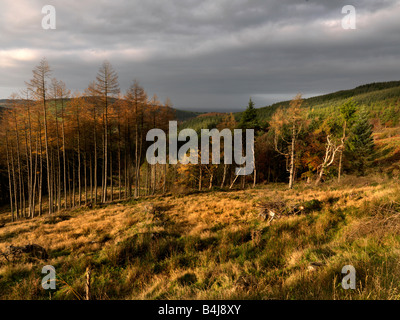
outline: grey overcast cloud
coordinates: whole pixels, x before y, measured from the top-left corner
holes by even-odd
[[[83,91],[95,77],[98,69],[105,59],[110,61],[119,75],[121,90],[125,91],[133,79],[137,79],[151,97],[154,92],[163,100],[168,96],[176,108],[197,111],[236,111],[244,109],[251,95],[257,107],[288,99],[300,92],[306,97],[347,89],[366,83],[400,79],[400,1],[392,0],[297,0],[116,0],[110,1],[100,0],[1,0],[0,5],[0,98],[8,98],[12,92],[18,92],[31,77],[31,70],[45,56],[53,70],[53,76],[65,82],[70,89]],[[42,8],[47,4],[56,8],[56,30],[43,30],[42,25]],[[342,28],[342,8],[346,5],[354,5],[357,15],[356,30]]]

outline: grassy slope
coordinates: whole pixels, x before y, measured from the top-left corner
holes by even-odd
[[[400,279],[400,240],[399,187],[397,182],[378,178],[358,179],[347,177],[341,185],[333,183],[317,189],[302,184],[290,191],[283,185],[270,185],[244,191],[198,193],[184,196],[169,196],[109,205],[103,208],[75,210],[57,218],[44,217],[7,224],[0,232],[0,251],[9,244],[20,245],[36,243],[45,247],[51,255],[47,261],[28,259],[16,264],[2,262],[0,266],[0,299],[48,299],[49,295],[40,287],[41,269],[45,263],[55,266],[59,279],[57,291],[53,293],[52,299],[74,299],[84,294],[85,270],[89,263],[93,269],[93,298],[98,299],[272,299],[399,299],[400,295],[397,286]],[[257,217],[257,202],[282,198],[289,206],[313,200],[322,201],[322,207],[297,216],[284,216],[269,225]],[[345,291],[340,287],[342,266],[352,264],[357,269],[357,290]],[[320,262],[325,265],[312,270],[311,262]],[[155,214],[150,213],[151,203],[158,208]]]

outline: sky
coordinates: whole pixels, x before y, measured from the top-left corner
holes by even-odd
[[[299,92],[308,97],[354,87],[373,82],[400,80],[400,0],[166,0],[0,0],[0,98],[7,98],[14,92],[19,92],[32,77],[32,70],[45,56],[53,71],[52,76],[64,81],[69,89],[83,91],[95,77],[103,60],[108,60],[117,72],[122,94],[136,78],[151,97],[155,92],[163,102],[168,96],[176,108],[195,111],[244,111],[250,96],[258,108],[292,98]],[[43,29],[42,20],[47,19],[41,8],[51,4],[56,10],[56,29]],[[353,21],[351,17],[341,9],[346,5],[353,5],[356,11],[354,29],[343,28]]]

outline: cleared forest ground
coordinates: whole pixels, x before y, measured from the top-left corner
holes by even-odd
[[[341,183],[322,184],[319,188],[300,183],[290,192],[284,184],[270,184],[243,191],[216,191],[173,196],[157,197],[111,204],[100,208],[84,208],[6,224],[0,231],[0,251],[5,252],[8,245],[38,244],[47,250],[49,258],[45,260],[27,256],[9,262],[0,257],[0,299],[50,299],[50,293],[41,287],[43,265],[53,265],[57,273],[57,290],[52,290],[51,299],[82,299],[85,292],[85,270],[90,265],[92,272],[92,299],[399,299],[400,259],[400,189],[398,181],[374,177],[345,177]],[[261,202],[283,201],[288,208],[303,205],[306,209],[296,215],[284,213],[270,224],[259,217],[257,207]],[[342,268],[346,265],[353,265],[357,273],[357,290],[345,290],[341,288]]]

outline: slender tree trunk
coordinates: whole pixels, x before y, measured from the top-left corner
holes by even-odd
[[[73,195],[71,183],[72,182],[71,171],[71,164],[69,161],[68,165],[68,186],[69,200],[70,204],[69,207],[72,208],[73,206]],[[73,158],[72,161],[74,161]],[[72,160],[68,160],[70,161]]]
[[[74,209],[76,205],[76,201],[75,197],[76,193],[75,187],[76,183],[75,176],[76,175],[75,170],[75,160],[73,156],[72,163],[72,206]]]
[[[292,137],[290,155],[290,160],[289,179],[289,189],[293,189],[294,177],[295,157],[295,149],[296,133],[296,129],[295,124],[293,124],[292,131]]]
[[[153,176],[152,191],[152,195],[154,195],[156,191],[157,177],[157,166],[156,164],[152,166],[153,168]]]
[[[85,147],[84,158],[84,185],[85,201],[85,205],[87,205],[88,196],[87,181],[87,160],[86,153],[86,149]]]
[[[137,116],[138,118],[137,105],[136,108],[136,112],[135,110],[136,117],[135,136],[135,197],[138,197],[139,195],[140,182],[139,181],[139,172],[138,167],[140,167],[139,160],[139,155],[138,157],[139,152],[138,147],[139,149],[139,142],[138,127],[138,123]]]
[[[255,158],[255,149],[256,148],[252,147],[253,161],[253,171],[254,169],[253,178],[254,178],[253,181],[253,188],[255,188],[257,179],[256,161]]]
[[[23,190],[22,175],[21,168],[20,149],[19,151],[20,145],[18,127],[18,125],[15,110],[14,111],[15,128],[16,140],[17,162],[18,171],[18,175],[19,187],[18,186],[19,193],[19,201],[21,209],[21,214],[24,218],[25,216],[25,209],[23,203]]]
[[[226,164],[224,164],[224,168],[222,181],[221,184],[221,188],[223,188],[225,183],[226,178],[227,168],[228,165]]]
[[[53,214],[52,213],[53,204],[52,193],[51,172],[49,152],[48,135],[47,111],[46,101],[46,98],[44,95],[43,100],[44,121],[45,141],[46,162],[47,166],[46,170],[47,172],[47,177],[48,193],[49,201],[48,199],[49,205],[49,214]],[[45,87],[44,80],[43,78],[43,88]]]
[[[64,103],[62,98],[61,102],[62,112],[62,138],[63,158],[63,170],[64,176],[63,174],[64,182],[64,208],[67,209],[67,180],[66,161],[66,154],[65,135],[65,129],[64,110]]]
[[[39,182],[39,196],[38,194],[39,202],[39,216],[43,215],[42,214],[43,208],[42,197],[43,199],[43,158],[42,151],[43,153],[42,145],[41,132],[41,128],[40,119],[39,122],[39,129],[38,133],[39,137],[40,155],[40,163]]]
[[[14,156],[12,150],[12,148],[9,149],[11,149],[10,153],[11,155],[11,163],[13,180],[14,188],[14,200],[16,211],[16,217],[17,219],[20,218],[20,214],[19,209],[20,211],[20,205],[18,202],[17,193],[18,189],[16,173],[14,160]]]
[[[103,202],[105,203],[107,200],[107,179],[108,159],[108,132],[107,134],[108,128],[108,104],[107,93],[105,96],[105,109],[104,120],[105,118],[104,127],[104,185]]]
[[[31,170],[29,153],[28,148],[29,148],[28,135],[27,129],[25,129],[25,136],[24,134],[25,140],[25,150],[26,164],[27,176],[27,185],[28,191],[27,189],[28,199],[28,212],[27,216],[30,217],[31,217],[31,192],[32,188],[31,177]],[[25,197],[25,192],[24,195]]]
[[[33,193],[32,205],[33,209],[32,210],[32,217],[33,219],[35,215],[36,201],[36,193],[37,179],[38,161],[38,152],[39,154],[38,145],[39,144],[38,142],[39,136],[36,136],[36,147],[35,162],[34,177],[33,188],[32,195]]]
[[[343,152],[341,151],[340,150],[339,158],[338,173],[338,181],[340,182],[341,179],[342,167]]]
[[[26,142],[26,147],[27,145],[26,151],[27,155],[26,155],[28,163],[27,165],[28,173],[28,193],[29,213],[29,217],[32,217],[32,203],[34,195],[33,192],[33,168],[32,147],[32,134],[31,119],[30,104],[28,101],[27,106],[28,130],[28,136]]]
[[[57,105],[55,106],[56,110],[56,134],[57,154],[57,166],[58,170],[56,170],[57,176],[57,208],[59,212],[61,209],[61,162],[59,134],[58,122],[57,113]]]
[[[97,195],[98,191],[97,184],[98,184],[97,177],[97,169],[97,143],[96,124],[96,119],[95,108],[93,109],[94,121],[94,134],[93,132],[94,138],[94,205],[98,204],[97,203]]]
[[[109,148],[110,152],[109,158],[110,166],[109,165],[110,169],[110,197],[111,203],[113,200],[113,188],[114,190],[113,185],[114,187],[113,180],[113,165],[112,148],[112,141],[111,128],[109,128],[109,140],[110,144]]]
[[[121,131],[120,124],[120,120],[118,117],[118,174],[119,192],[119,200],[121,200]]]
[[[105,137],[104,132],[103,130],[102,139],[102,144],[103,160],[103,164],[102,162],[103,167],[101,169],[101,176],[102,186],[100,198],[100,200],[103,204],[105,201],[104,201],[105,187],[105,171],[106,171],[104,167],[105,167]],[[104,114],[103,116],[103,125],[104,123]]]
[[[92,161],[92,155],[90,155],[89,173],[90,183],[90,197],[92,203],[93,201],[93,169],[92,164],[93,166]]]
[[[78,201],[78,206],[81,206],[82,197],[81,182],[81,160],[80,134],[80,128],[79,117],[79,113],[77,113],[77,124],[78,128],[77,137],[77,147],[78,165],[78,173],[77,171],[78,179],[78,194],[79,192]]]
[[[202,167],[200,164],[199,169],[199,179],[198,190],[201,191],[202,189]]]
[[[167,193],[166,192],[167,176],[167,169],[168,169],[167,165],[168,167],[167,163],[163,165],[164,169],[164,173],[163,188],[163,194]]]
[[[9,189],[10,203],[11,219],[13,223],[15,221],[14,212],[13,202],[12,185],[11,175],[10,162],[9,148],[8,145],[9,145],[8,140],[8,132],[6,129],[6,145],[7,163],[8,174],[9,184]]]

